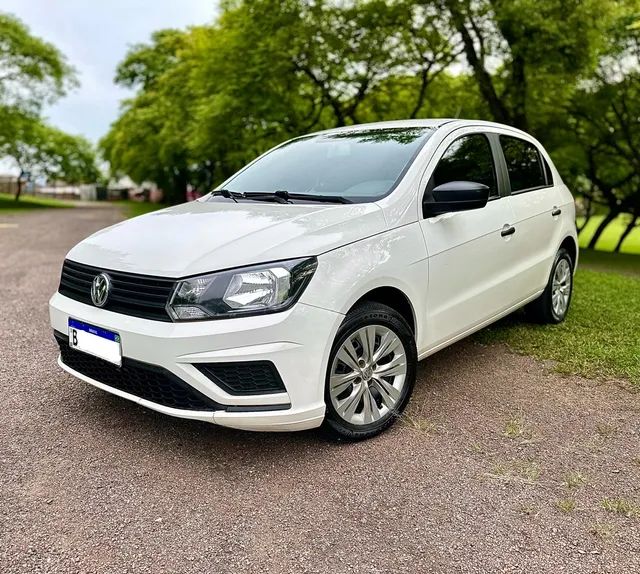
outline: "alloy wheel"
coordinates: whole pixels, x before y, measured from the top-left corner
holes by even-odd
[[[332,364],[329,382],[329,394],[336,413],[345,421],[354,425],[365,425],[377,422],[391,412],[400,400],[407,373],[407,358],[405,349],[399,337],[390,328],[380,325],[368,325],[356,330],[347,337],[340,346]]]
[[[555,314],[558,318],[563,318],[568,308],[571,291],[571,283],[572,279],[570,263],[565,259],[560,259],[555,269],[552,281],[552,307]]]

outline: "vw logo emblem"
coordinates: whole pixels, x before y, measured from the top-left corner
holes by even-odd
[[[106,303],[111,290],[111,278],[105,273],[101,273],[93,279],[91,290],[91,298],[94,305],[98,307],[103,307]]]

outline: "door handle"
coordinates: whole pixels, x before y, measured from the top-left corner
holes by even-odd
[[[562,212],[561,208],[559,208],[556,206],[555,205],[551,213],[551,215],[554,217],[559,216]]]
[[[501,236],[504,237],[512,235],[516,232],[516,228],[514,226],[507,224],[505,224],[502,229],[501,232]]]

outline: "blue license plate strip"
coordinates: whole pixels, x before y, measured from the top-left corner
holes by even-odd
[[[105,339],[119,343],[120,341],[120,336],[116,333],[79,321],[71,318],[68,318],[68,327],[84,331]]]

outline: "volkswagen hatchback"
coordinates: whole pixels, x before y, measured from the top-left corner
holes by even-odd
[[[50,301],[50,319],[60,350],[59,365],[73,375],[104,390],[166,414],[255,431],[289,431],[323,426],[336,436],[352,439],[371,437],[391,425],[405,408],[415,384],[417,362],[521,307],[537,322],[560,323],[568,313],[578,252],[573,198],[541,144],[524,132],[494,123],[444,119],[378,123],[335,129],[293,139],[262,155],[201,200],[151,213],[101,230],[72,248],[64,262],[59,288]]]

